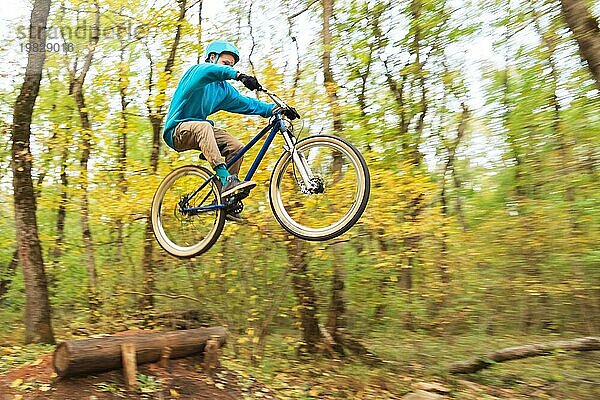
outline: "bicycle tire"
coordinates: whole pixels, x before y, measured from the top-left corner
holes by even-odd
[[[203,253],[210,249],[218,239],[223,229],[225,222],[225,212],[222,208],[193,215],[186,215],[182,213],[179,204],[181,197],[191,193],[213,175],[209,170],[203,167],[192,165],[176,168],[166,176],[158,187],[153,198],[151,209],[151,217],[153,232],[160,246],[168,253],[178,258],[187,259]],[[217,182],[212,181],[190,201],[195,201],[194,206],[208,205],[212,202],[221,203],[220,189]]]
[[[308,163],[322,163],[317,166],[310,166],[314,173],[321,169],[328,169],[338,174],[345,174],[351,177],[350,169],[354,168],[357,187],[346,212],[342,211],[343,215],[339,218],[331,213],[335,206],[333,202],[321,201],[320,194],[312,194],[308,195],[301,192],[299,186],[300,178],[296,177],[290,152],[286,152],[278,159],[271,176],[269,193],[271,208],[279,224],[288,232],[302,239],[312,241],[322,241],[334,238],[349,230],[361,217],[368,203],[370,192],[370,174],[366,163],[360,152],[352,145],[339,137],[327,135],[319,135],[306,138],[296,143],[296,149],[307,156]],[[337,189],[335,181],[324,182],[324,193],[334,194]],[[329,218],[335,221],[324,226],[309,226],[303,222],[299,222],[300,214],[310,219],[313,225],[326,224]],[[348,164],[342,164],[334,167],[336,157],[344,157]],[[296,213],[293,207],[297,207],[297,203],[308,209]],[[343,208],[346,201],[341,199],[341,206],[339,200],[336,205]],[[319,153],[321,147],[326,155],[321,156],[311,153]],[[348,189],[340,183],[339,187],[342,191]],[[296,179],[296,188],[289,180]],[[306,207],[312,201],[314,206]],[[342,199],[345,194],[339,193]],[[339,156],[335,156],[335,152],[339,152]],[[284,191],[291,192],[285,195]]]

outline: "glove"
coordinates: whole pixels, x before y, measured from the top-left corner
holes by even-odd
[[[272,114],[278,113],[282,114],[287,118],[290,120],[294,120],[295,119],[300,118],[300,116],[298,112],[292,107],[285,108],[285,109],[278,106],[277,106],[273,109]]]
[[[240,73],[236,79],[244,84],[245,87],[252,91],[258,90],[262,90],[262,87],[258,81],[255,77]]]
[[[288,118],[288,119],[293,120],[300,117],[299,113],[297,112],[295,108],[291,107],[288,108],[283,110],[282,114]]]

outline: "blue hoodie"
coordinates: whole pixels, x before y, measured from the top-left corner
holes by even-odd
[[[260,115],[264,117],[270,117],[275,104],[270,104],[249,97],[243,96],[232,86],[226,80],[235,78],[238,72],[230,66],[208,63],[191,66],[185,73],[179,82],[171,101],[164,128],[163,137],[168,146],[173,148],[173,132],[178,123],[186,121],[207,121],[214,125],[212,121],[206,119],[209,115],[220,110],[249,115]]]

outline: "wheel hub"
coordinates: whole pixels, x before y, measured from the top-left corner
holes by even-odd
[[[310,180],[312,184],[312,188],[308,191],[312,194],[320,194],[324,193],[325,189],[323,180],[319,177],[315,177]]]
[[[183,195],[180,199],[175,208],[174,213],[174,214],[177,219],[181,221],[188,217],[190,213],[186,209],[188,206],[188,197],[187,195]]]

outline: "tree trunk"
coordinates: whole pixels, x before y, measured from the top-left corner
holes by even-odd
[[[405,135],[404,146],[408,160],[415,168],[420,167],[422,158],[419,148],[424,128],[424,121],[427,110],[426,88],[423,67],[421,60],[421,29],[419,25],[422,7],[421,0],[413,0],[411,3],[411,13],[414,32],[413,42],[411,52],[415,57],[415,61],[416,77],[421,93],[419,104],[420,110],[415,130],[415,135],[411,138],[408,133]],[[421,238],[418,232],[414,230],[406,236],[403,241],[406,260],[402,265],[401,272],[401,283],[403,288],[406,292],[409,305],[409,310],[405,319],[405,325],[407,329],[414,329],[414,318],[410,309],[413,288],[412,279],[412,274],[416,261]],[[412,226],[417,226],[419,217],[423,208],[423,193],[413,199],[408,209]]]
[[[89,307],[92,312],[92,319],[98,304],[96,297],[97,277],[95,257],[95,252],[89,219],[88,174],[88,163],[91,151],[91,127],[86,109],[82,91],[82,87],[77,87],[74,92],[81,118],[83,142],[83,147],[80,162],[80,187],[82,191],[81,208],[80,223],[82,231],[82,236],[86,258],[86,265],[88,280],[88,295]]]
[[[153,82],[152,78],[154,66],[150,56],[149,91],[149,96],[147,102],[149,117],[152,127],[153,134],[152,149],[150,157],[150,168],[152,174],[156,174],[158,167],[163,119],[166,115],[165,106],[166,89],[171,78],[177,50],[180,42],[182,26],[187,9],[187,0],[179,0],[180,10],[174,40],[164,67],[164,74],[159,78],[158,87],[159,89],[157,94],[153,96]],[[153,258],[154,239],[150,215],[148,211],[144,236],[144,244],[142,265],[144,273],[144,293],[149,294],[154,293],[155,284]],[[152,308],[154,304],[153,296],[147,295],[143,297],[143,302],[142,306],[146,308]]]
[[[92,128],[85,102],[85,98],[83,92],[83,85],[87,74],[91,65],[96,46],[99,40],[100,25],[100,10],[97,2],[95,2],[95,19],[89,40],[88,51],[85,57],[79,76],[76,71],[77,59],[75,61],[73,70],[70,71],[70,89],[79,113],[82,131],[82,151],[80,159],[80,185],[82,193],[80,223],[82,231],[82,236],[86,257],[86,265],[88,280],[88,300],[92,321],[96,319],[96,315],[95,311],[98,307],[99,303],[97,293],[97,278],[95,256],[95,252],[89,219],[88,174],[88,164],[92,147],[91,138]]]
[[[328,101],[333,119],[333,130],[335,135],[341,136],[343,132],[343,126],[337,90],[337,84],[334,78],[331,68],[331,59],[332,37],[330,21],[333,16],[334,0],[322,0],[323,13],[322,14],[322,40],[323,48],[322,59],[323,65],[324,87],[328,97]],[[334,349],[342,355],[343,349],[337,334],[338,328],[345,328],[344,315],[346,309],[344,295],[344,268],[342,259],[343,243],[338,243],[333,246],[332,250],[334,254],[334,273],[332,278],[331,293],[331,299],[328,316],[327,327],[329,333],[335,342]],[[341,170],[342,166],[341,153],[334,153],[333,172],[334,176],[341,176]]]
[[[568,26],[572,32],[578,44],[581,56],[587,63],[590,71],[595,79],[598,88],[600,89],[600,29],[598,23],[590,12],[587,0],[560,0],[563,15]]]
[[[54,264],[57,264],[62,254],[62,248],[64,240],[64,234],[66,215],[66,208],[68,201],[68,196],[67,191],[68,187],[67,166],[69,151],[69,146],[66,142],[61,154],[60,181],[60,198],[57,212],[56,231],[56,237],[54,247],[52,254]]]
[[[32,156],[30,148],[31,124],[33,110],[39,91],[43,65],[45,60],[45,51],[29,51],[24,81],[14,107],[12,134],[12,165],[16,235],[20,262],[23,269],[26,299],[25,312],[25,342],[30,343],[54,343],[54,337],[51,325],[51,314],[48,296],[47,282],[38,230],[36,215],[36,201],[31,173],[32,165]],[[29,37],[31,48],[45,49],[46,41],[46,27],[50,6],[50,0],[35,0],[31,15]]]
[[[0,279],[0,302],[5,294],[8,292],[9,287],[12,282],[16,269],[18,265],[19,257],[19,253],[17,248],[14,252],[8,266],[3,275]]]
[[[415,130],[415,134],[413,138],[406,138],[409,145],[409,158],[413,165],[420,166],[422,156],[419,147],[423,137],[424,125],[425,117],[428,111],[427,96],[427,88],[425,84],[425,74],[423,70],[423,63],[421,53],[422,49],[421,42],[421,15],[423,6],[420,0],[413,0],[411,4],[411,9],[412,23],[414,27],[414,34],[412,48],[412,52],[415,57],[415,69],[416,77],[420,91],[419,112]]]
[[[366,67],[364,73],[357,68],[356,74],[359,75],[361,84],[360,91],[357,96],[358,103],[360,110],[360,114],[361,120],[365,126],[368,120],[366,109],[367,109],[366,91],[368,80],[370,74],[373,61],[374,44],[372,42],[369,46],[369,50],[368,57],[366,63]]]
[[[143,333],[119,336],[113,336],[95,339],[73,340],[62,342],[57,346],[53,356],[53,365],[57,374],[62,377],[102,372],[122,368],[121,351],[121,345],[127,343],[135,344],[136,352],[136,359],[138,364],[156,362],[161,359],[162,350],[167,346],[171,349],[170,358],[180,358],[202,353],[206,342],[213,336],[218,336],[221,345],[225,344],[228,333],[224,327],[212,327],[178,331]]]
[[[443,219],[442,221],[443,227],[441,241],[441,260],[439,268],[442,282],[446,285],[450,282],[450,278],[447,268],[448,263],[447,254],[448,241],[447,226],[447,222],[450,215],[450,211],[448,205],[449,202],[446,189],[447,183],[447,176],[451,175],[455,186],[458,180],[456,173],[456,169],[455,165],[456,153],[465,132],[467,122],[469,118],[469,110],[465,103],[461,104],[462,109],[455,139],[451,143],[446,145],[447,159],[442,174],[441,209]],[[459,221],[464,219],[461,208],[457,207],[456,213],[458,216]],[[456,194],[457,200],[457,205],[460,204],[459,194]],[[459,187],[454,186],[454,190],[459,189]]]
[[[324,81],[324,86],[327,94],[332,116],[334,132],[338,133],[342,131],[342,126],[341,115],[339,105],[339,101],[337,93],[337,85],[333,77],[333,74],[331,68],[331,58],[332,38],[330,26],[330,21],[333,15],[333,0],[321,0],[323,9],[322,18],[322,38],[323,50],[322,57]]]
[[[567,137],[567,130],[563,129],[563,124],[562,112],[559,100],[560,80],[560,73],[556,58],[556,48],[560,42],[560,38],[556,30],[551,27],[546,31],[543,30],[540,22],[540,17],[533,3],[531,5],[531,13],[533,18],[534,26],[549,54],[544,60],[549,68],[549,79],[548,84],[551,86],[552,94],[549,100],[549,104],[553,111],[553,118],[552,129],[558,143],[560,157],[558,161],[559,174],[561,175],[565,189],[565,199],[569,207],[570,225],[570,234],[573,238],[578,229],[575,206],[575,188],[573,184],[573,178],[571,174],[573,171],[571,159],[572,147]]]
[[[317,302],[315,290],[308,274],[308,269],[307,252],[301,239],[296,237],[292,237],[287,244],[290,267],[290,271],[292,274],[292,281],[293,289],[299,304],[298,310],[303,344],[300,348],[300,351],[315,354],[318,350],[318,345],[321,339],[317,316]]]
[[[402,73],[400,81],[397,81],[392,74],[394,67],[389,65],[387,58],[386,60],[383,60],[385,71],[386,83],[393,96],[399,121],[398,122],[398,135],[404,141],[400,144],[406,153],[407,145],[404,140],[404,139],[408,131],[409,121],[410,118],[407,115],[407,109],[404,88],[407,78],[407,73]],[[372,32],[379,51],[385,49],[386,43],[386,39],[382,31],[380,19],[378,14],[375,14],[372,23]],[[404,67],[408,67],[407,63]]]
[[[127,107],[129,103],[127,99],[127,91],[129,86],[127,77],[128,68],[125,67],[125,52],[127,45],[123,39],[121,39],[120,61],[118,78],[121,109],[120,114],[120,130],[117,141],[118,145],[118,188],[121,195],[120,200],[124,197],[127,191],[127,183],[125,175],[127,166],[127,142],[128,130]],[[121,262],[123,255],[123,231],[124,225],[120,215],[116,221],[117,238],[116,261]]]
[[[150,214],[148,213],[146,225],[144,233],[143,261],[144,281],[144,293],[150,294],[155,292],[155,271],[153,257],[154,239],[152,225],[150,218]],[[156,174],[158,167],[158,162],[159,158],[162,118],[152,118],[153,139],[153,146],[150,159],[150,165],[152,173]],[[152,295],[143,296],[142,302],[142,306],[147,309],[154,308],[154,299]]]
[[[343,354],[343,348],[341,339],[339,335],[340,330],[346,328],[345,313],[346,309],[346,305],[344,297],[344,271],[341,254],[343,250],[343,243],[338,243],[333,246],[334,260],[331,294],[329,309],[328,313],[327,330],[335,342],[333,349],[340,354]]]

